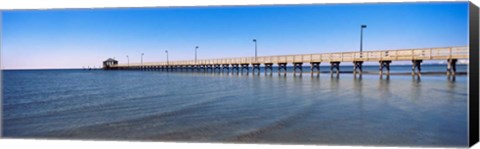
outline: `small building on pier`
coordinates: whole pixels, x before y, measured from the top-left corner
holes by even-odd
[[[103,62],[103,69],[109,69],[113,67],[114,66],[118,65],[118,61],[114,59],[110,58],[104,61]]]

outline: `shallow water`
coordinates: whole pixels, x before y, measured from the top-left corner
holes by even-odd
[[[276,75],[268,76],[226,74],[146,71],[95,71],[73,70],[28,70],[18,71],[8,70],[3,72],[3,136],[14,138],[49,138],[119,140],[165,140],[203,142],[244,142],[298,144],[342,144],[426,146],[458,146],[463,147],[467,145],[467,75],[460,75],[454,79],[449,79],[444,75],[425,75],[420,78],[403,75],[384,76],[381,78],[377,75],[364,75],[355,77],[351,74],[330,75],[322,73],[318,78],[308,75],[294,77],[291,73],[285,77]]]

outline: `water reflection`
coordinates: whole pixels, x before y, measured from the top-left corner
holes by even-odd
[[[273,75],[272,71],[271,73],[265,73],[265,77],[266,76],[272,77]]]
[[[332,74],[331,73],[330,78],[335,79],[339,79],[340,75],[339,73],[335,73],[337,74]]]
[[[447,85],[449,90],[453,91],[457,86],[456,83],[456,77],[454,76],[448,76],[448,81]]]
[[[448,75],[447,80],[449,80],[449,82],[455,82],[456,80],[456,76],[454,75]]]
[[[311,76],[310,79],[311,85],[311,89],[309,90],[312,90],[316,94],[323,91],[322,89],[321,91],[321,84],[322,86],[321,79],[319,76]]]
[[[412,76],[412,81],[418,83],[422,82],[421,81],[421,76],[419,75],[416,75]]]
[[[419,76],[412,76],[411,87],[411,94],[412,92],[411,96],[413,96],[412,100],[415,101],[419,100],[422,95],[421,81],[421,77]]]
[[[298,75],[294,73],[293,76],[295,78],[302,78],[302,74],[301,73]]]
[[[390,91],[390,76],[388,75],[387,74],[385,78],[380,75],[380,76],[377,87],[377,91],[381,92],[380,93],[379,97],[382,99],[388,100],[389,99],[387,98],[392,96],[392,93]]]
[[[290,72],[288,76],[264,75],[242,76],[238,73],[229,74],[207,73],[161,73],[100,71],[96,74],[66,71],[53,73],[46,79],[37,73],[31,74],[24,72],[7,72],[5,80],[5,111],[9,119],[4,126],[7,137],[22,134],[27,138],[37,134],[64,137],[74,137],[112,139],[167,140],[200,141],[198,140],[220,141],[224,138],[234,137],[247,133],[247,140],[236,140],[244,142],[264,142],[301,143],[376,144],[382,142],[386,145],[464,145],[468,135],[466,126],[467,88],[467,78],[462,76],[450,77],[450,81],[445,80],[446,76],[424,76],[421,81],[419,77],[402,76],[382,77],[367,74],[353,76],[344,75],[341,81],[339,75],[326,74],[319,76],[294,77]],[[40,101],[43,96],[62,100],[52,100],[26,106],[18,101],[31,102]],[[65,98],[64,90],[72,93],[84,93]],[[90,80],[103,83],[88,84]],[[74,81],[74,83],[63,83],[67,81]],[[93,85],[100,87],[94,90]],[[113,91],[112,84],[116,87]]]
[[[339,87],[340,78],[338,74],[336,76],[335,74],[335,78],[332,74],[330,77],[330,90],[328,91],[334,92],[337,97],[339,93],[338,92],[342,90]]]
[[[358,80],[362,80],[362,76],[364,76],[362,74],[358,74],[358,78],[357,79],[357,74],[354,74],[353,76],[355,80],[360,79]]]
[[[391,79],[390,78],[390,75],[388,74],[386,75],[385,75],[387,80]],[[383,79],[384,74],[380,74],[379,77],[381,79]]]
[[[362,88],[364,87],[362,79],[362,75],[360,74],[357,78],[357,75],[354,75],[353,81],[353,85],[355,93],[356,93],[355,96],[358,96],[361,101],[364,95],[362,93]]]

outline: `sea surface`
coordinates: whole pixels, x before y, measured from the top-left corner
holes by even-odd
[[[451,79],[444,74],[415,76],[405,75],[378,76],[378,66],[365,66],[365,70],[376,74],[354,75],[350,73],[342,73],[336,76],[325,73],[312,77],[307,72],[301,76],[294,76],[290,72],[287,76],[271,75],[233,74],[189,72],[77,70],[2,70],[2,136],[9,138],[40,138],[106,140],[171,141],[192,142],[218,142],[286,144],[322,144],[400,146],[442,146],[463,147],[467,146],[468,135],[467,130],[467,75],[458,75]],[[446,66],[441,65],[423,66],[423,72],[445,72]],[[411,66],[392,66],[392,72],[411,72]],[[466,72],[468,66],[460,65],[457,71]],[[351,70],[353,66],[341,67],[341,70]],[[322,67],[322,71],[330,68]]]

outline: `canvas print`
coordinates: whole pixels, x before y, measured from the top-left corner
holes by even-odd
[[[18,10],[5,10],[1,12],[2,114],[2,138],[97,140],[159,141],[226,143],[405,146],[452,147],[468,147],[468,134],[469,20],[469,2],[424,2],[420,3],[387,3],[216,6],[129,8]]]

